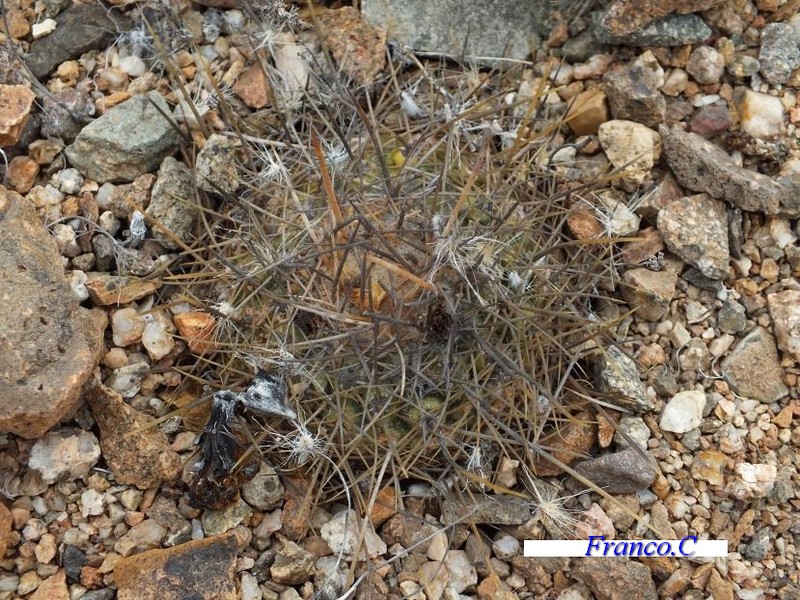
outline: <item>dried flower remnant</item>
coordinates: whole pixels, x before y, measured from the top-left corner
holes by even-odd
[[[245,455],[245,444],[239,441],[233,429],[237,412],[247,409],[263,416],[272,415],[287,419],[298,427],[300,447],[297,458],[305,462],[315,447],[304,447],[306,430],[297,423],[297,414],[286,405],[287,388],[285,382],[259,368],[252,382],[245,391],[239,393],[228,390],[219,390],[212,395],[212,405],[209,420],[200,437],[199,458],[193,466],[194,476],[189,486],[190,504],[195,507],[209,509],[221,509],[239,500],[239,488],[253,477],[258,469],[259,461],[257,456],[249,457]]]

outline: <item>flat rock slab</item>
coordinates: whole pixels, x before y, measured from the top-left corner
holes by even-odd
[[[170,110],[163,96],[158,91],[152,91],[147,94],[136,96],[114,107],[82,129],[73,143],[65,151],[71,165],[96,182],[130,182],[140,175],[153,171],[158,168],[164,158],[177,150],[180,136],[163,114],[170,114]]]
[[[100,429],[100,446],[104,457],[115,478],[119,483],[130,484],[142,489],[152,488],[178,477],[183,463],[179,455],[171,449],[165,435],[156,426],[148,427],[152,419],[127,405],[119,394],[109,388],[95,382],[87,391],[88,403]]]
[[[99,3],[88,3],[70,7],[58,16],[58,25],[54,32],[33,42],[26,63],[36,77],[40,79],[46,77],[60,64],[92,50],[105,49],[112,43],[117,34],[130,28],[130,22],[117,11],[110,11]]]
[[[235,571],[239,540],[233,532],[183,544],[166,549],[155,549],[120,559],[114,567],[114,578],[118,588],[117,600],[139,600],[143,598],[157,598],[161,600],[239,600],[239,594],[236,587]]]
[[[43,227],[31,203],[15,193],[0,188],[0,327],[0,431],[11,432],[29,439],[39,437],[62,419],[70,415],[79,406],[81,389],[97,364],[98,358],[93,348],[95,333],[87,311],[81,309],[65,277],[60,255],[54,240]]]
[[[779,183],[768,176],[738,166],[724,150],[698,135],[662,125],[658,130],[662,140],[662,150],[668,164],[680,185],[693,191],[706,193],[717,199],[721,199],[742,210],[763,212],[769,215],[786,213],[790,216],[796,216],[799,212],[793,195],[796,191]]]
[[[90,279],[86,284],[86,288],[93,303],[99,306],[122,305],[139,299],[152,293],[161,287],[161,283],[157,281],[132,278],[107,274],[101,274]]]
[[[776,344],[771,334],[765,328],[757,327],[741,340],[721,365],[721,372],[725,380],[738,395],[767,403],[771,403],[784,397],[790,392],[783,382],[783,372],[780,366]]]
[[[656,473],[650,463],[637,449],[631,448],[619,452],[610,454],[576,464],[574,469],[580,474],[608,492],[614,494],[631,494],[647,488],[653,483]]]
[[[699,194],[670,202],[658,212],[657,227],[668,249],[696,268],[706,277],[716,280],[722,280],[727,276],[730,254],[728,238],[728,227],[727,212],[723,203],[704,194]]]
[[[408,0],[401,2],[386,0],[365,0],[362,4],[362,9],[368,21],[387,31],[389,39],[395,40],[418,51],[452,55],[485,62],[498,58],[525,59],[530,53],[529,39],[546,33],[545,26],[550,8],[549,0],[520,1],[516,0],[440,0],[434,3],[427,0]]]

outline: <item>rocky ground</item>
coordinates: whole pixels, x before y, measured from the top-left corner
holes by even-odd
[[[0,494],[0,598],[95,600],[114,598],[336,598],[349,590],[360,598],[702,598],[751,600],[800,598],[800,396],[800,246],[800,3],[795,0],[699,0],[532,3],[444,2],[363,0],[361,10],[318,7],[321,36],[292,23],[298,16],[281,4],[218,0],[174,1],[171,13],[159,13],[155,2],[6,1],[5,43],[0,56],[0,134],[6,165],[0,209]],[[413,49],[419,57],[470,57],[486,69],[521,64],[517,95],[546,84],[545,101],[566,119],[549,161],[566,178],[580,182],[614,168],[616,174],[604,193],[572,204],[566,225],[577,240],[619,236],[613,268],[624,304],[603,306],[597,317],[613,322],[616,341],[598,366],[598,386],[630,401],[630,411],[605,410],[593,423],[564,426],[552,453],[614,497],[603,497],[549,464],[536,473],[563,497],[571,534],[633,540],[657,531],[665,540],[687,536],[729,540],[729,556],[720,560],[522,558],[521,541],[554,534],[546,497],[530,503],[494,493],[473,499],[468,519],[455,503],[437,503],[406,486],[381,488],[365,516],[340,503],[306,506],[303,478],[262,464],[231,505],[218,511],[191,506],[185,470],[197,448],[196,432],[187,430],[164,400],[185,375],[171,367],[182,353],[201,354],[215,320],[209,307],[158,304],[164,281],[149,276],[184,252],[203,218],[194,200],[197,186],[209,194],[235,193],[242,183],[219,94],[244,115],[256,115],[275,100],[247,28],[266,13],[275,29],[258,30],[288,96],[304,93],[310,40],[318,36],[337,67],[359,86],[370,86],[387,73],[386,26],[392,51]],[[170,83],[178,73],[188,85],[205,75],[208,64],[220,88],[194,87],[182,94]],[[161,28],[172,64],[153,65],[153,27]],[[492,477],[506,488],[519,489],[517,466],[508,461]],[[421,117],[412,89],[394,99],[410,119]],[[184,151],[190,141],[199,152],[191,161]]]

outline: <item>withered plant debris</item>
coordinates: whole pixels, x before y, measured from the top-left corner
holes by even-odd
[[[248,29],[253,52],[245,67],[264,69],[270,103],[256,112],[246,108],[215,64],[202,65],[191,81],[161,52],[175,93],[171,101],[191,108],[195,118],[179,119],[189,165],[202,149],[206,157],[227,138],[234,147],[240,186],[232,193],[214,181],[214,169],[197,173],[199,219],[193,240],[164,275],[164,303],[185,305],[204,318],[203,344],[187,335],[188,350],[174,365],[186,377],[176,396],[216,378],[211,420],[202,437],[202,459],[193,488],[197,503],[202,485],[223,487],[250,454],[259,454],[277,467],[306,479],[309,504],[353,494],[355,508],[366,510],[372,490],[390,481],[422,480],[436,489],[454,476],[462,483],[452,489],[505,491],[493,483],[501,460],[517,461],[532,472],[559,445],[562,429],[597,402],[614,403],[595,389],[592,363],[615,320],[598,317],[598,303],[614,304],[616,239],[603,232],[594,239],[575,239],[566,223],[575,202],[589,202],[612,178],[601,175],[582,182],[579,170],[562,166],[553,156],[571,144],[564,134],[568,105],[553,95],[548,73],[529,68],[481,71],[439,61],[424,61],[404,52],[389,53],[387,73],[368,86],[357,86],[323,48],[316,32],[287,26],[277,35]],[[233,435],[229,416],[252,415],[237,425]],[[263,368],[250,383],[246,363]],[[228,161],[218,169],[230,176]],[[265,370],[284,374],[275,380]]]
[[[280,416],[292,421],[296,420],[296,414],[285,405],[286,386],[284,381],[274,377],[262,370],[258,370],[250,386],[240,393],[222,389],[213,393],[209,420],[201,434],[199,456],[192,468],[193,476],[189,486],[189,503],[197,508],[222,509],[239,500],[239,487],[254,477],[261,463],[257,454],[246,455],[247,445],[239,440],[234,432],[234,422],[237,414],[249,410],[263,416],[268,415]]]

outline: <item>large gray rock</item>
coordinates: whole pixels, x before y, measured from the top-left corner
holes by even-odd
[[[680,184],[693,191],[706,193],[718,199],[722,199],[743,210],[763,212],[770,215],[784,212],[791,216],[799,214],[795,197],[797,191],[780,184],[768,176],[740,167],[719,147],[698,135],[662,125],[658,130],[662,140],[662,150],[668,164]]]
[[[130,28],[130,22],[117,11],[110,11],[99,3],[87,3],[71,7],[58,16],[58,25],[54,32],[33,42],[26,63],[36,77],[41,79],[47,76],[62,62],[78,57],[87,52],[107,48],[119,33]]]
[[[168,105],[159,92],[152,91],[145,95],[136,96],[113,108],[85,127],[65,151],[70,163],[88,177],[99,182],[130,182],[140,175],[155,170],[166,156],[173,154],[178,149],[179,135],[162,113],[169,114]]]
[[[550,0],[441,0],[434,2],[427,0],[407,0],[400,2],[389,0],[363,0],[362,7],[364,14],[371,23],[386,30],[389,38],[418,51],[449,54],[483,62],[492,62],[484,59],[501,58],[524,59],[530,54],[530,40],[546,33]]]
[[[0,331],[0,432],[12,432],[26,438],[39,437],[63,418],[70,416],[78,406],[82,386],[98,363],[98,335],[87,310],[80,308],[64,274],[60,255],[54,240],[45,230],[30,203],[17,194],[0,187]]]
[[[672,201],[659,211],[657,219],[657,226],[668,249],[698,269],[706,277],[718,280],[724,279],[727,275],[730,256],[728,237],[727,213],[723,203],[704,194],[699,194]]]

